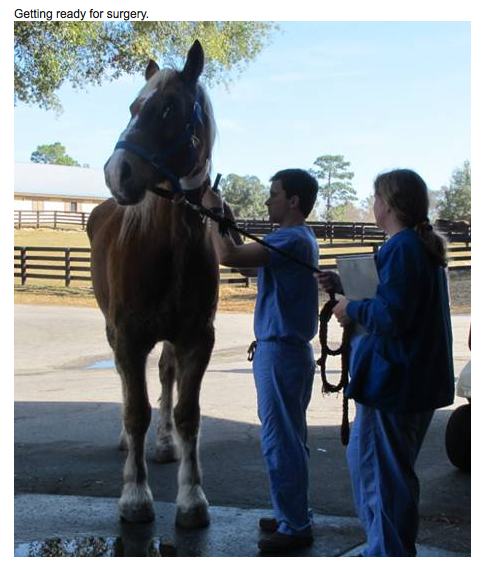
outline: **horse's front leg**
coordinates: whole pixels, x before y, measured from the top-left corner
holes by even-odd
[[[158,432],[157,436],[155,457],[156,461],[163,463],[175,461],[179,458],[177,452],[173,437],[173,419],[172,415],[173,397],[173,391],[175,379],[175,358],[173,345],[165,340],[159,363],[159,372],[161,387],[161,395],[159,401],[159,411]]]
[[[198,434],[200,419],[200,412],[199,399],[201,383],[203,376],[209,361],[214,342],[214,331],[212,326],[193,343],[175,345],[175,351],[177,362],[178,401],[174,411],[175,424],[181,458],[178,475],[178,486],[176,524],[181,527],[188,528],[199,528],[209,525],[208,503],[201,486],[201,470],[198,451]]]
[[[147,353],[140,351],[117,339],[115,353],[116,365],[121,377],[124,401],[123,410],[123,433],[126,446],[128,452],[124,468],[123,477],[124,484],[119,504],[119,509],[121,517],[131,522],[148,522],[154,519],[153,499],[147,480],[147,470],[145,458],[145,437],[151,418],[151,409],[148,398],[146,383],[145,368]]]

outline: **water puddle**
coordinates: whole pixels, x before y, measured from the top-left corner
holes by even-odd
[[[113,359],[108,359],[110,360],[100,360],[86,367],[85,369],[91,370],[110,369],[114,369],[115,367],[115,363]]]
[[[115,557],[132,556],[155,557],[176,555],[176,548],[170,544],[163,544],[159,538],[153,538],[148,541],[142,540],[133,541],[120,537],[95,537],[91,536],[68,539],[54,538],[22,544],[15,547],[14,556],[19,557]]]

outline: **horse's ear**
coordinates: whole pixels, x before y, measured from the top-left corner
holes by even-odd
[[[145,72],[145,79],[148,81],[155,73],[159,71],[159,67],[157,63],[154,60],[150,59]]]
[[[186,81],[190,83],[195,84],[203,70],[204,64],[204,52],[201,43],[197,40],[195,40],[188,53],[186,62],[184,68],[181,73],[183,77]]]

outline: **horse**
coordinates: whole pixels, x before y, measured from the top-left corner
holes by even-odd
[[[119,509],[120,517],[130,522],[148,522],[154,519],[153,497],[148,482],[145,455],[145,436],[151,420],[151,411],[146,384],[146,361],[149,353],[157,343],[164,342],[159,364],[161,390],[155,459],[161,463],[180,459],[175,524],[187,528],[200,528],[209,524],[208,503],[201,486],[202,477],[198,449],[200,414],[199,397],[202,379],[210,358],[214,343],[214,320],[218,298],[218,264],[205,222],[178,197],[170,200],[157,195],[158,189],[184,192],[187,200],[198,204],[209,181],[210,160],[215,134],[215,124],[210,101],[204,88],[198,81],[204,67],[204,54],[200,42],[194,41],[182,70],[171,68],[161,70],[154,61],[150,61],[145,72],[146,84],[130,107],[131,118],[104,167],[105,181],[113,197],[103,202],[92,211],[87,227],[91,248],[91,269],[94,294],[105,319],[107,339],[114,353],[115,365],[121,378],[123,397],[123,424],[119,446],[127,451]],[[176,382],[177,402],[173,408],[173,391]]]

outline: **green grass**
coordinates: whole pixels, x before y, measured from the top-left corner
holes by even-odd
[[[45,228],[38,229],[14,229],[14,246],[63,247],[84,247],[89,248],[90,244],[86,232],[78,230],[56,230]]]

